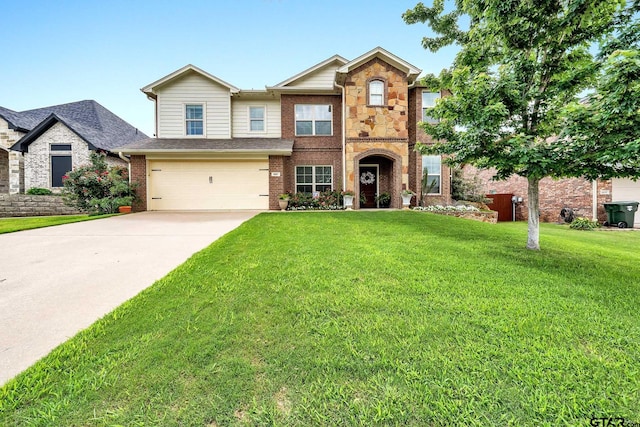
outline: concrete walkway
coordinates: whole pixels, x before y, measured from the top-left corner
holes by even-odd
[[[53,349],[162,277],[197,252],[259,212],[147,212],[0,235],[0,386],[47,354]]]

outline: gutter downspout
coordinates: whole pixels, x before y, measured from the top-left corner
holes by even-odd
[[[597,184],[597,180],[593,180],[592,183],[592,220],[597,222],[598,218],[598,197],[597,190],[598,186]]]
[[[118,152],[118,156],[127,163],[128,173],[128,179],[130,185],[131,183],[131,168],[130,159],[125,156],[122,152]]]
[[[334,82],[334,86],[341,88],[342,100],[342,121],[341,125],[342,135],[342,186],[343,186],[342,190],[347,190],[346,183],[346,131],[345,127],[346,123],[346,107],[345,90],[345,86],[338,84]]]

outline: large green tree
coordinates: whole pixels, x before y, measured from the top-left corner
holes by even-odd
[[[424,130],[437,141],[432,145],[419,147],[423,153],[448,155],[451,163],[496,169],[496,179],[505,179],[516,173],[528,180],[528,214],[529,222],[527,248],[539,250],[539,183],[542,178],[585,177],[590,179],[639,176],[640,153],[638,117],[640,111],[638,37],[638,24],[634,17],[638,10],[638,0],[628,4],[623,0],[456,0],[447,11],[443,0],[435,0],[430,8],[421,3],[402,15],[407,24],[427,23],[436,35],[422,39],[423,46],[434,52],[453,43],[461,48],[451,69],[443,71],[438,77],[431,75],[425,79],[431,87],[451,90],[452,95],[441,100],[430,114],[440,120],[436,125],[424,124]],[[589,90],[596,90],[587,102],[577,103],[577,97]]]

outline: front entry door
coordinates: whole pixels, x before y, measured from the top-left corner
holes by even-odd
[[[379,174],[377,165],[361,165],[359,169],[360,191],[360,208],[374,208],[378,206],[375,199],[378,193],[378,180]]]

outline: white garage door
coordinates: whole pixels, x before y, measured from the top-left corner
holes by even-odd
[[[629,179],[612,179],[612,201],[636,201],[640,202],[640,180],[635,182]],[[635,213],[634,220],[634,227],[640,227],[640,211]]]
[[[149,187],[148,198],[149,210],[209,210],[232,209],[268,209],[269,199],[268,160],[183,160],[179,161],[161,160],[149,160]]]

